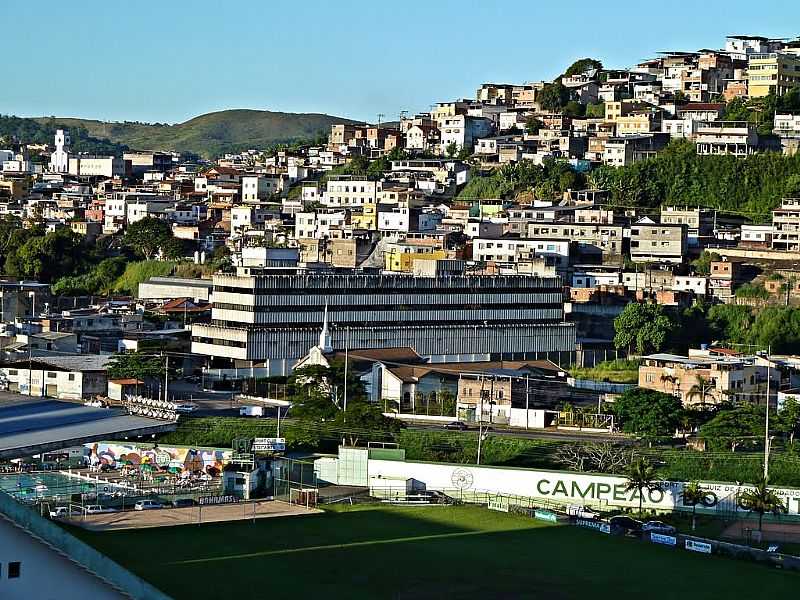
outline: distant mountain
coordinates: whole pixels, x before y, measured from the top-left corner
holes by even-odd
[[[277,143],[285,143],[316,138],[329,132],[332,124],[357,122],[347,119],[318,113],[290,113],[242,109],[235,109],[204,114],[183,123],[173,125],[132,122],[107,122],[95,120],[53,117],[37,118],[33,120],[49,129],[55,126],[65,127],[97,140],[105,140],[137,150],[153,150],[187,152],[210,158],[223,154],[253,148],[264,148]]]

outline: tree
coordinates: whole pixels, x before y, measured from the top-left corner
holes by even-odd
[[[679,90],[674,93],[674,100],[676,105],[684,105],[688,103],[689,99],[685,93]]]
[[[132,378],[141,380],[158,379],[164,375],[165,363],[160,357],[134,352],[132,353],[121,353],[115,354],[112,360],[108,365],[107,370],[108,379],[125,379]]]
[[[698,275],[708,275],[710,272],[710,263],[713,261],[721,261],[722,259],[718,253],[714,252],[710,252],[704,249],[699,258],[695,260],[691,263],[695,271]]]
[[[615,337],[614,341],[616,348],[626,348],[630,353],[634,350],[640,354],[645,354],[659,351],[665,347],[668,339],[674,328],[674,322],[665,312],[662,306],[653,304],[642,304],[633,302],[628,304],[622,312],[614,320]]]
[[[598,60],[590,58],[582,58],[572,63],[567,69],[564,74],[565,77],[582,74],[594,69],[595,70],[599,70],[603,68],[602,62]]]
[[[729,408],[722,409],[709,421],[700,427],[700,437],[716,447],[729,447],[732,452],[749,439],[760,439],[764,428],[764,416],[762,410],[751,404],[740,404]]]
[[[773,489],[769,488],[767,479],[763,478],[752,488],[748,488],[739,495],[739,504],[744,508],[750,512],[754,512],[758,514],[758,530],[761,531],[764,513],[771,513],[778,516],[788,511],[779,495]]]
[[[543,123],[538,119],[532,115],[526,118],[525,125],[525,132],[529,135],[536,135],[542,127]]]
[[[704,501],[708,491],[702,487],[697,481],[693,481],[684,485],[684,487],[681,493],[682,500],[684,504],[692,507],[692,531],[696,531],[696,507]]]
[[[166,221],[153,217],[147,217],[127,226],[124,236],[124,244],[136,254],[147,260],[151,259],[166,247],[170,249],[174,239],[171,227]]]
[[[623,447],[607,442],[600,443],[572,444],[561,444],[555,454],[555,460],[569,469],[584,472],[617,473],[626,468],[630,461],[630,452]]]
[[[601,101],[602,102],[587,104],[585,111],[585,116],[588,118],[605,118],[605,103]]]
[[[554,112],[558,112],[566,105],[569,100],[569,91],[559,80],[553,83],[545,84],[536,99],[543,110]]]
[[[361,399],[357,399],[352,402],[348,402],[347,410],[340,410],[335,417],[334,424],[342,430],[347,439],[350,446],[355,446],[363,436],[378,436],[384,438],[399,431],[399,423],[396,419],[385,417],[378,406]]]
[[[654,491],[659,491],[663,490],[663,485],[654,466],[646,458],[640,457],[631,462],[626,472],[626,491],[631,491],[636,490],[638,494],[639,506],[639,515],[642,514],[643,490]]]
[[[682,421],[683,409],[680,399],[672,395],[653,390],[641,388],[633,388],[624,392],[610,407],[617,419],[621,422],[623,431],[633,433],[651,441],[660,437],[672,437]]]
[[[459,150],[459,145],[454,142],[452,142],[447,145],[445,149],[445,153],[448,158],[454,158]]]
[[[800,403],[795,396],[789,396],[784,399],[783,404],[774,419],[775,430],[787,436],[789,440],[789,444],[793,446],[795,436],[800,430]]]

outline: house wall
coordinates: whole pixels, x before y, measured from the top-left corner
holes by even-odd
[[[0,514],[0,597],[4,600],[120,600],[126,597],[104,582],[91,574],[11,522]],[[20,563],[20,578],[8,579],[8,566],[11,561]]]

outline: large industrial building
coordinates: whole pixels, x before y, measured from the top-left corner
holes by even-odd
[[[214,277],[212,322],[192,326],[192,352],[208,356],[212,368],[239,369],[242,376],[263,375],[288,375],[296,362],[318,343],[326,312],[331,350],[410,347],[431,362],[455,361],[548,359],[564,363],[575,350],[575,326],[565,322],[562,283],[556,277],[450,275],[434,277],[376,274],[291,273],[273,274],[264,269],[240,268],[236,275],[219,274]]]

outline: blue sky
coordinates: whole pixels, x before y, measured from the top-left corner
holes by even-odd
[[[789,0],[746,2],[742,0],[677,0],[645,4],[629,0],[586,2],[405,0],[400,2],[329,0],[277,0],[122,2],[104,0],[54,1],[6,1],[0,2],[3,57],[0,84],[0,113],[27,116],[55,115],[120,120],[179,122],[205,112],[230,108],[249,108],[301,112],[320,112],[373,121],[379,111],[394,119],[400,110],[423,111],[436,101],[473,95],[476,86],[485,81],[519,82],[553,78],[575,59],[586,56],[598,58],[608,67],[624,67],[661,51],[722,47],[725,34],[757,34],[778,37],[800,36],[800,2]]]

